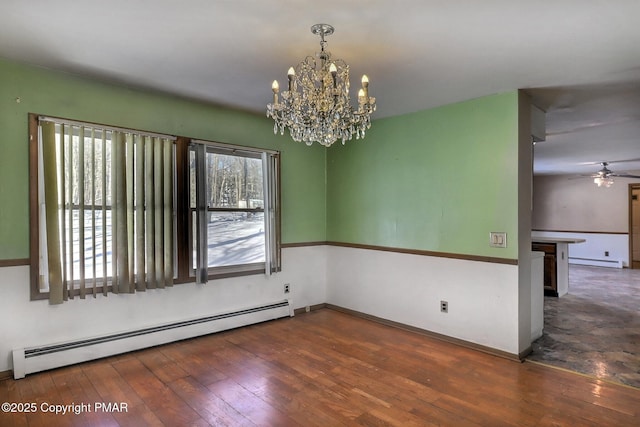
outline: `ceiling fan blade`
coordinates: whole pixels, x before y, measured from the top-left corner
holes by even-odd
[[[633,159],[619,160],[611,160],[606,163],[610,164],[613,164],[629,162],[636,162],[640,161],[640,158],[631,158]]]
[[[633,178],[639,178],[640,180],[640,176],[639,175],[635,175],[623,173],[612,173],[609,175],[614,177]]]
[[[631,162],[639,162],[640,158],[630,158],[632,159],[616,160],[601,161],[591,162],[581,162],[576,164],[581,165],[601,165],[604,163],[608,164],[607,165],[620,163]]]

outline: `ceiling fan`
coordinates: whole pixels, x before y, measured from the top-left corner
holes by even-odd
[[[614,172],[608,168],[609,162],[601,162],[602,169],[591,175],[584,175],[594,179],[594,183],[599,187],[606,186],[604,187],[609,187],[614,183],[613,177],[631,178],[639,178],[640,180],[640,175],[634,175],[623,172],[619,173]]]

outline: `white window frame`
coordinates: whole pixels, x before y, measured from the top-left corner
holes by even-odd
[[[211,279],[241,275],[263,273],[268,275],[281,270],[280,229],[280,217],[279,200],[280,196],[279,161],[279,152],[265,149],[232,145],[200,140],[191,140],[189,151],[195,154],[195,184],[196,204],[195,208],[189,207],[190,212],[195,211],[195,224],[188,228],[196,235],[189,239],[192,243],[190,265],[195,267],[191,272],[198,283],[205,283]],[[261,159],[262,167],[264,205],[262,209],[253,209],[249,207],[229,209],[229,211],[246,212],[264,212],[265,254],[265,262],[235,264],[213,267],[208,267],[208,241],[207,214],[221,209],[209,207],[206,202],[207,175],[205,157],[207,153],[215,153],[233,156]],[[194,217],[190,213],[189,218]]]

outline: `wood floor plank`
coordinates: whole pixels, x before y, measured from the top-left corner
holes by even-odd
[[[206,387],[191,377],[184,377],[172,382],[169,387],[178,395],[205,420],[210,424],[216,426],[254,426],[254,424],[224,400],[213,393]]]
[[[279,426],[296,425],[298,424],[285,413],[270,405],[237,383],[231,380],[222,380],[207,387],[215,394],[226,402],[240,413],[257,425],[261,426],[266,425],[275,425]]]
[[[51,373],[51,377],[56,389],[56,399],[52,403],[68,406],[68,413],[63,415],[56,415],[56,422],[61,424],[66,423],[69,425],[85,425],[89,426],[106,425],[118,425],[116,419],[109,413],[104,414],[96,412],[96,402],[100,402],[101,400],[96,390],[87,382],[83,372],[79,367],[73,367],[69,369],[55,371]]]
[[[210,362],[209,358],[200,351],[193,351],[198,349],[197,343],[203,342],[205,340],[193,340],[188,343],[177,343],[173,345],[161,347],[159,351],[172,360],[185,372],[190,376],[197,379],[200,383],[206,386],[217,381],[227,378],[227,375],[215,368]]]
[[[21,396],[17,381],[9,380],[0,381],[0,403],[4,404],[25,403]],[[9,406],[7,411],[4,410],[0,411],[0,426],[7,426],[11,425],[17,427],[23,427],[28,425],[26,413],[22,412],[11,412],[13,407]]]
[[[20,384],[20,389],[21,401],[25,403],[36,403],[37,409],[26,414],[29,427],[30,426],[38,427],[42,426],[44,427],[49,426],[53,418],[59,425],[66,425],[65,420],[60,418],[56,415],[45,412],[41,409],[43,404],[45,405],[58,403],[57,398],[58,395],[54,384],[50,375],[45,376],[36,376],[25,378],[24,384]]]
[[[86,365],[81,365],[83,372],[98,393],[102,401],[107,402],[127,402],[130,407],[134,407],[143,403],[127,381],[121,377],[117,370],[113,366],[111,360],[108,359],[102,363],[94,363]]]
[[[114,368],[120,375],[131,387],[135,392],[156,415],[165,424],[187,425],[192,424],[199,420],[200,416],[187,405],[182,399],[177,396],[158,378],[137,359],[130,359],[114,363]]]
[[[315,398],[310,398],[311,393],[305,392],[300,392],[299,385],[301,383],[293,384],[287,380],[282,380],[282,376],[278,375],[269,377],[265,387],[254,392],[255,395],[279,410],[287,413],[290,417],[301,425],[322,427],[327,426],[341,426],[345,425],[342,419],[321,405],[318,405]]]
[[[156,349],[149,349],[136,353],[136,358],[141,362],[161,381],[165,383],[168,383],[177,379],[185,377],[189,375],[181,366]]]
[[[640,426],[640,390],[528,362],[519,363],[328,309],[323,309],[289,318],[269,322],[29,376],[19,381],[8,379],[0,383],[0,400],[11,402],[46,402],[64,404],[92,402],[123,402],[127,411],[108,411],[60,416],[40,412],[27,414],[0,413],[0,426],[181,426],[365,426],[607,426]]]

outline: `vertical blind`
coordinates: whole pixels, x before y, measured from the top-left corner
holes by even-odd
[[[175,260],[175,145],[172,137],[116,128],[106,128],[80,123],[42,117],[39,121],[39,187],[40,267],[39,286],[41,291],[49,291],[50,302],[55,305],[77,295],[84,299],[87,294],[108,293],[109,288],[113,293],[131,293],[157,287],[162,288],[173,284]]]

